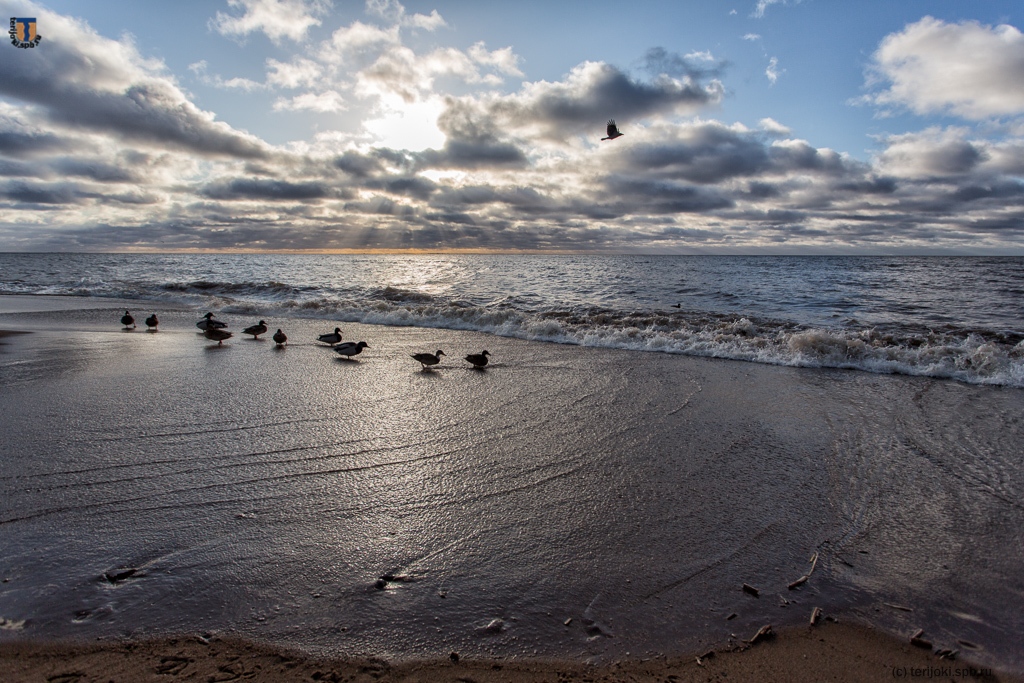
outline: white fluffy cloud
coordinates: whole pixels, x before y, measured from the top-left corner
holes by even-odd
[[[240,17],[218,12],[210,22],[210,26],[225,36],[238,35],[243,36],[256,31],[264,32],[274,43],[279,43],[286,38],[296,41],[301,40],[310,27],[320,25],[320,17],[329,9],[330,5],[326,0],[227,0],[232,8],[244,10]]]
[[[887,89],[870,96],[870,100],[879,105],[906,107],[919,114],[949,113],[972,120],[1024,114],[1024,35],[1011,25],[988,26],[972,21],[949,23],[930,17],[924,18],[885,38],[873,56],[874,79],[888,83]]]

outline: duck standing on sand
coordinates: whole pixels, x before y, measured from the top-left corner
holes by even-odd
[[[272,337],[274,342],[279,346],[284,345],[287,341],[287,337],[285,333],[279,328]]]
[[[156,314],[155,313],[150,316],[146,318],[145,323],[148,328],[154,330],[158,327],[159,322]]]
[[[360,353],[363,348],[369,348],[368,343],[361,341],[357,343],[351,342],[345,342],[334,347],[334,349],[337,353],[350,359],[351,357]]]
[[[475,369],[482,369],[487,365],[488,361],[489,352],[486,349],[479,354],[472,354],[465,356],[465,360],[472,364]]]
[[[258,336],[267,332],[268,329],[264,320],[260,320],[258,324],[245,328],[243,331],[244,334],[249,334],[253,335],[254,339],[258,339]]]
[[[196,325],[199,329],[204,331],[214,329],[219,329],[227,327],[227,324],[221,321],[214,319],[213,314],[214,313],[208,312]]]
[[[440,356],[445,355],[442,350],[437,350],[435,354],[423,353],[413,354],[411,357],[415,360],[421,363],[423,371],[428,370],[430,366],[437,365],[440,361]]]
[[[340,329],[336,327],[333,333],[322,334],[318,337],[318,341],[332,346],[341,342],[342,340],[342,333]]]
[[[134,329],[136,327],[134,319],[126,309],[124,316],[121,317],[121,323],[124,327],[126,329],[130,328]]]
[[[218,342],[218,346],[222,345],[223,341],[233,336],[233,333],[227,331],[222,329],[218,329],[208,329],[204,331],[204,336],[208,339]]]

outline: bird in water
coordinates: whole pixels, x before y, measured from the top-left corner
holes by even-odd
[[[285,333],[279,328],[272,337],[274,342],[279,346],[284,345],[287,341],[287,337]]]
[[[487,365],[488,361],[489,352],[486,349],[479,354],[472,354],[465,356],[465,360],[472,364],[477,369],[482,369]]]
[[[214,329],[219,329],[227,327],[227,324],[221,321],[214,319],[213,314],[214,313],[208,312],[196,325],[199,329],[204,331]]]
[[[145,323],[148,328],[155,330],[158,326],[159,322],[156,314],[155,313],[150,316],[146,318]]]
[[[134,329],[136,327],[134,319],[126,309],[124,316],[121,317],[121,323],[124,327],[126,329],[130,328]]]
[[[671,307],[678,309],[681,308],[681,303],[679,303],[671,305]]]
[[[624,135],[624,134],[619,131],[615,122],[614,119],[610,119],[607,124],[607,137],[602,138],[601,141],[608,140],[612,140]]]
[[[428,366],[432,366],[438,364],[440,361],[440,356],[445,355],[442,350],[437,350],[435,354],[423,353],[413,354],[411,357],[415,360],[421,363],[423,371],[429,369]]]
[[[357,355],[361,352],[363,348],[369,348],[368,343],[361,341],[357,343],[351,342],[345,342],[334,347],[334,349],[337,353],[350,359],[352,356]]]
[[[204,331],[204,336],[208,339],[218,342],[218,346],[222,345],[223,341],[233,336],[233,333],[217,328],[212,329],[208,329]]]
[[[258,324],[243,329],[243,333],[253,335],[254,339],[258,339],[258,336],[267,332],[268,329],[264,320],[260,320]]]
[[[332,333],[323,334],[318,337],[318,341],[332,346],[341,342],[342,340],[342,332],[337,326]]]

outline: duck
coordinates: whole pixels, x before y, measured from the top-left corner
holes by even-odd
[[[214,329],[219,329],[227,327],[227,324],[221,321],[214,319],[213,313],[209,312],[205,314],[202,320],[196,323],[196,326],[203,331]]]
[[[447,355],[441,350],[437,350],[435,354],[423,353],[413,354],[411,357],[415,360],[421,363],[423,370],[427,370],[429,366],[437,365],[440,361],[440,356]]]
[[[121,318],[121,323],[124,327],[126,329],[130,328],[134,329],[136,327],[134,319],[129,312],[126,310],[124,315]]]
[[[284,345],[287,341],[287,337],[285,333],[279,328],[272,337],[274,342],[279,346]]]
[[[153,329],[157,328],[159,322],[156,314],[155,313],[150,316],[146,318],[145,323],[147,327]]]
[[[486,349],[479,354],[472,354],[465,356],[465,360],[472,364],[474,368],[481,369],[487,365],[488,361],[489,352]]]
[[[334,347],[334,350],[341,355],[349,358],[360,353],[363,348],[369,348],[368,343],[361,341],[357,343],[351,342],[345,342]]]
[[[218,346],[222,345],[223,341],[233,336],[233,333],[227,331],[222,329],[208,329],[204,331],[204,336],[208,339],[218,342]]]
[[[259,334],[267,333],[268,329],[264,320],[260,320],[258,324],[243,329],[243,334],[249,334],[253,335],[254,339],[258,339]]]
[[[337,326],[332,333],[323,334],[318,337],[318,341],[319,341],[332,346],[341,342],[342,340],[342,332]]]

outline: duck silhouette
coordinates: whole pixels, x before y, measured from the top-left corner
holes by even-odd
[[[465,360],[472,364],[477,369],[482,369],[487,365],[488,361],[489,352],[486,349],[479,354],[472,354],[465,356]]]
[[[359,354],[363,348],[369,348],[368,343],[361,341],[357,343],[353,342],[345,342],[334,347],[334,350],[339,354],[348,358]]]
[[[410,357],[421,363],[423,370],[428,370],[430,366],[437,365],[440,361],[440,356],[447,355],[441,350],[437,350],[435,354],[423,353],[414,354]]]
[[[223,341],[233,336],[233,333],[217,328],[212,329],[208,329],[204,331],[204,336],[208,339],[218,342],[218,346],[222,345]]]
[[[318,341],[332,346],[341,342],[342,340],[342,331],[337,326],[333,333],[322,334],[318,337]]]
[[[258,336],[267,332],[268,329],[264,320],[260,320],[258,324],[243,329],[243,333],[253,335],[254,339],[258,339]]]

